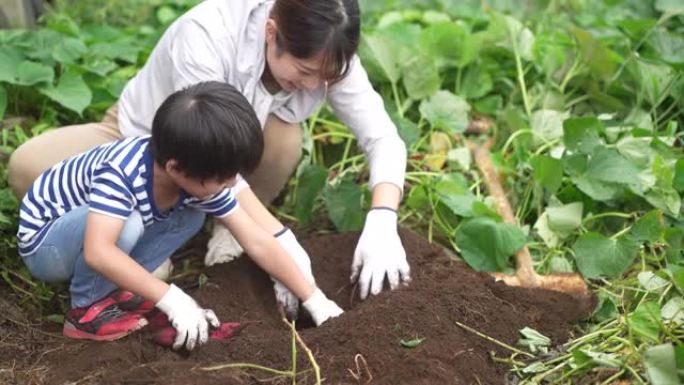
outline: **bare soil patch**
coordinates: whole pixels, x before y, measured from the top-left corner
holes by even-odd
[[[351,258],[359,233],[321,236],[302,242],[310,253],[318,285],[347,312],[319,328],[312,328],[306,319],[298,320],[300,336],[313,351],[326,384],[505,384],[508,367],[492,360],[491,354],[507,358],[508,351],[458,326],[459,322],[506,343],[515,345],[521,328],[529,326],[552,338],[555,344],[563,343],[571,335],[573,322],[587,315],[592,306],[557,292],[508,287],[494,281],[487,275],[474,272],[461,262],[454,260],[441,248],[408,231],[402,231],[401,235],[411,264],[413,281],[411,286],[361,301],[348,281]],[[243,324],[240,333],[228,342],[210,343],[191,353],[180,353],[155,345],[145,330],[119,341],[107,343],[71,341],[60,337],[58,325],[30,325],[16,309],[0,309],[0,383],[16,384],[221,384],[292,383],[255,369],[205,371],[200,368],[219,364],[240,362],[256,364],[287,371],[291,362],[291,334],[277,312],[270,279],[246,257],[234,262],[205,269],[209,284],[191,293],[202,304],[213,309],[223,322],[234,321]],[[302,350],[298,356],[298,370],[311,368]],[[298,384],[313,384],[313,374],[309,372],[300,377]],[[400,342],[423,338],[423,342],[413,348],[404,347]],[[196,255],[204,255],[200,247]]]

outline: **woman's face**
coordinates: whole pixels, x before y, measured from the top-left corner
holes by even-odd
[[[269,19],[266,28],[266,61],[273,77],[283,90],[290,92],[301,89],[310,90],[315,90],[323,83],[323,79],[320,77],[321,57],[317,56],[307,59],[300,59],[293,56],[287,52],[278,52],[276,41],[277,28],[273,19]]]

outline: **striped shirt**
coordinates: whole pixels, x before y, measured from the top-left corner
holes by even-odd
[[[100,146],[59,163],[39,176],[23,199],[20,208],[20,220],[18,234],[18,243],[20,255],[27,256],[33,253],[39,246],[55,220],[71,210],[85,205],[89,205],[89,210],[125,220],[135,210],[141,214],[145,226],[168,219],[169,213],[161,213],[154,202],[153,187],[153,159],[149,149],[149,136],[128,138]],[[230,214],[238,204],[231,189],[226,189],[211,197],[204,199],[195,198],[182,191],[180,197],[173,210],[192,207],[214,216],[220,217]]]

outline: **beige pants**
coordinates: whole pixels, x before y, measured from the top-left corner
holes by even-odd
[[[88,150],[96,146],[122,138],[117,121],[117,105],[113,105],[106,113],[102,122],[68,126],[48,131],[31,139],[19,147],[12,155],[9,162],[9,182],[17,197],[23,197],[35,179],[44,171],[60,161]],[[289,124],[270,114],[267,120],[264,130],[265,147],[260,164],[253,174],[246,177],[256,195],[267,205],[275,199],[289,178],[301,158],[301,143],[302,139],[301,128],[298,124]]]

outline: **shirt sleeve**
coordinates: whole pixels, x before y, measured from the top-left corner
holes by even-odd
[[[125,220],[129,217],[135,205],[135,196],[128,182],[121,171],[106,163],[94,170],[91,185],[89,197],[89,211],[96,212]]]
[[[396,127],[386,111],[381,96],[372,88],[366,72],[357,55],[351,62],[350,72],[343,79],[329,87],[327,98],[337,117],[347,125],[357,138],[360,147],[368,159],[370,170],[370,179],[369,184],[371,189],[377,184],[387,182],[396,185],[403,192],[406,164],[407,151],[404,143],[398,134]]]
[[[227,63],[223,63],[211,36],[207,30],[195,20],[189,18],[180,22],[175,33],[175,37],[171,43],[170,52],[172,67],[173,90],[177,91],[199,82],[208,81],[225,81],[225,76]],[[230,49],[230,47],[223,47],[223,49]]]
[[[238,202],[235,196],[233,189],[227,188],[208,199],[189,202],[188,205],[215,217],[224,217],[231,214],[238,206]]]
[[[325,87],[320,87],[315,90],[299,90],[284,104],[272,112],[278,117],[285,122],[294,124],[303,122],[319,108],[325,99]]]

